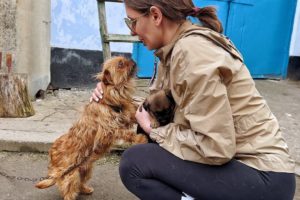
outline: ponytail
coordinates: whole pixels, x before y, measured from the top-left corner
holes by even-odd
[[[223,27],[216,14],[216,9],[213,7],[207,7],[199,8],[195,6],[192,0],[137,0],[124,0],[125,4],[129,7],[141,13],[145,13],[154,5],[160,9],[164,16],[171,20],[176,21],[181,21],[186,20],[186,16],[191,16],[196,17],[202,22],[203,26],[211,29],[217,32],[222,33],[223,31]]]
[[[210,28],[211,29],[222,34],[223,30],[222,24],[218,18],[216,13],[216,9],[213,7],[209,6],[209,7],[198,8],[198,7],[193,8],[192,12],[191,12],[187,15],[191,16],[196,17],[200,20],[204,27]]]

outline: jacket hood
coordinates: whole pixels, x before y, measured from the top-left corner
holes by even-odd
[[[193,24],[190,21],[186,20],[186,21],[182,23],[179,27],[170,43],[166,45],[155,51],[155,55],[159,58],[162,63],[164,63],[171,54],[172,50],[175,46],[176,42],[182,38],[189,36],[187,35],[197,34],[201,35],[214,42],[216,45],[221,47],[228,52],[235,58],[241,60],[239,61],[243,62],[243,58],[241,54],[231,41],[227,37],[222,34],[205,27]]]

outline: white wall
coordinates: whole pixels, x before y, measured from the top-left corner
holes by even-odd
[[[294,22],[293,32],[291,41],[290,50],[290,56],[300,56],[300,0],[298,0],[297,5],[295,17]]]
[[[70,48],[80,49],[97,50],[101,50],[102,48],[99,29],[97,0],[51,0],[51,46],[55,47]],[[122,34],[129,34],[129,31],[125,24],[123,19],[126,15],[125,11],[124,4],[120,3],[106,3],[107,24],[109,33]],[[132,52],[132,44],[128,43],[111,43],[111,50],[119,52]]]

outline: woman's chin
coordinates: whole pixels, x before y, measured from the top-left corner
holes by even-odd
[[[145,42],[146,41],[141,41],[143,45],[147,47],[147,46]]]
[[[144,46],[149,50],[153,50],[154,48],[153,47],[148,45],[144,43]]]
[[[148,44],[144,41],[141,41],[144,46],[149,50],[153,50],[156,49],[152,46],[150,45],[146,45]]]

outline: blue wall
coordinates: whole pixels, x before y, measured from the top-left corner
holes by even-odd
[[[225,36],[226,35],[232,40],[243,55],[245,60],[245,62],[254,78],[285,78],[287,73],[288,60],[289,56],[289,50],[294,16],[297,0],[194,0],[195,5],[202,7],[203,6],[214,5],[218,11],[218,16],[223,24]],[[152,51],[148,51],[142,44],[138,43],[134,44],[133,53],[133,57],[141,68],[138,74],[139,77],[152,77],[154,59]]]

